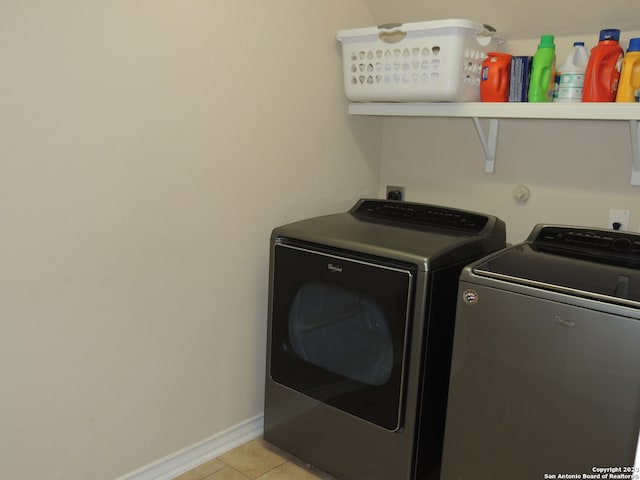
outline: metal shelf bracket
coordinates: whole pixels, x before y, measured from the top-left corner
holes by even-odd
[[[489,128],[488,133],[486,133],[478,117],[473,117],[473,121],[485,154],[486,161],[485,164],[485,173],[494,173],[495,167],[495,161],[497,145],[497,139],[499,127],[499,119],[493,118],[489,119]],[[640,176],[640,171],[638,173]]]
[[[632,158],[632,164],[631,185],[640,185],[640,144],[639,140],[640,136],[640,125],[637,120],[629,120],[631,140]]]

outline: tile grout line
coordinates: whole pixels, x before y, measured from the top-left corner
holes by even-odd
[[[244,479],[251,480],[251,478],[242,472],[231,466],[225,463],[226,467],[230,469],[237,472],[240,476],[244,478]]]
[[[219,462],[223,464],[223,467],[216,471],[215,471],[200,480],[211,480],[215,477],[214,476],[226,469],[229,469],[234,471],[244,478],[244,479],[251,480],[247,475],[240,471],[223,461],[218,459]]]
[[[214,476],[226,468],[234,471],[240,475],[244,478],[248,480],[259,480],[268,474],[288,463],[290,463],[288,459],[283,458],[281,463],[278,464],[254,478],[251,477],[234,467],[230,465],[218,457],[216,458],[224,467],[202,478],[202,480],[210,480],[214,478]]]
[[[271,472],[281,467],[290,461],[284,458],[283,457],[283,461],[279,464],[273,467],[269,470],[265,472],[264,472],[254,479],[252,480],[259,480]]]
[[[264,441],[253,440],[213,459],[209,462],[217,462],[219,468],[214,471],[198,473],[194,471],[195,475],[187,477],[191,480],[212,480],[230,475],[236,477],[232,472],[235,472],[239,480],[265,480],[267,477],[284,480],[283,473],[288,480],[290,475],[285,473],[288,469],[288,465],[302,468],[312,475],[314,479],[321,480],[322,477],[314,470],[310,464],[300,461],[296,457],[277,448],[272,448]],[[256,469],[250,467],[246,469],[243,461],[237,461],[242,458],[260,461],[261,453],[262,450],[276,455],[278,463],[268,462],[272,465],[263,465],[263,467],[268,467],[268,470]],[[239,453],[226,460],[226,456],[233,455],[234,451]],[[278,469],[285,469],[280,473]],[[221,473],[227,470],[227,474]],[[250,448],[242,450],[248,446]],[[185,475],[189,475],[188,471]]]

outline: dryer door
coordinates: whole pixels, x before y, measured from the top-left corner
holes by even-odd
[[[368,261],[340,253],[316,250],[308,246],[277,243],[274,248],[270,321],[271,327],[270,374],[273,381],[390,430],[397,430],[401,426],[407,329],[415,274],[407,267],[384,262]]]

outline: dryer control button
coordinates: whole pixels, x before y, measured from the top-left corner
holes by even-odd
[[[626,251],[630,249],[632,244],[630,240],[627,238],[621,237],[623,238],[618,238],[614,240],[613,245],[614,250],[619,251]]]

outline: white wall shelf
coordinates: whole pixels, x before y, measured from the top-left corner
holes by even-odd
[[[632,154],[632,164],[631,185],[640,185],[640,114],[640,104],[634,103],[478,103],[353,103],[349,105],[349,113],[353,115],[432,117],[460,117],[471,118],[478,133],[486,158],[485,171],[493,174],[499,124],[499,119],[535,119],[624,121],[629,123]],[[481,119],[489,119],[489,130],[485,133]]]

